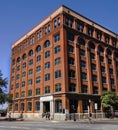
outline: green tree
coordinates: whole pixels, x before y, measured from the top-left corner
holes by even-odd
[[[0,69],[0,104],[4,104],[6,102],[12,103],[12,95],[10,94],[5,93],[5,89],[7,89],[7,86],[8,82],[7,78],[3,78],[3,75]]]
[[[3,75],[0,69],[0,104],[4,104],[6,101],[7,100],[5,90],[7,88],[7,84],[8,84],[7,78],[4,78],[2,77]]]
[[[111,110],[111,108],[115,109],[117,107],[118,103],[118,98],[115,93],[111,92],[103,92],[101,96],[101,102],[103,106],[105,109],[105,110],[109,110],[107,109]]]

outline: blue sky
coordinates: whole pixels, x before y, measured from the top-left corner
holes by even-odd
[[[64,5],[72,9],[90,19],[103,26],[116,33],[118,33],[118,0],[0,0],[0,57],[0,69],[3,73],[3,77],[7,77],[9,80],[10,71],[10,67],[11,49],[12,43],[19,39],[22,36],[35,26],[46,17],[60,6],[63,4]]]

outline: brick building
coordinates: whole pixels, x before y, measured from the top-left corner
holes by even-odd
[[[116,34],[102,26],[83,16],[65,6],[61,6],[44,20],[23,36],[12,45],[11,67],[10,80],[10,86],[9,93],[13,95],[13,103],[9,105],[9,111],[16,116],[23,110],[25,117],[37,117],[41,118],[42,113],[49,111],[51,115],[51,118],[63,118],[64,112],[69,113],[87,113],[89,108],[94,114],[95,110],[95,104],[97,104],[97,112],[103,112],[100,101],[100,96],[103,91],[112,91],[118,93],[118,38]]]

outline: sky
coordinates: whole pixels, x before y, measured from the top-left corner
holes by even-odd
[[[10,76],[10,66],[11,52],[11,48],[12,44],[29,31],[44,19],[54,11],[62,5],[64,5],[79,13],[88,18],[101,25],[114,32],[118,34],[118,0],[0,0],[0,70],[2,71],[3,77],[4,78],[8,78],[8,82],[9,82]],[[9,83],[8,86],[9,88]]]

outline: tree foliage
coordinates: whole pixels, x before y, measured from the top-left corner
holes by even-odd
[[[4,104],[6,102],[11,102],[12,100],[11,95],[5,93],[5,89],[7,89],[7,86],[8,82],[7,78],[3,78],[3,75],[0,69],[0,104]]]
[[[104,108],[106,109],[110,109],[111,107],[116,108],[118,104],[118,98],[115,93],[111,92],[103,92],[103,94],[101,96],[101,102]]]

